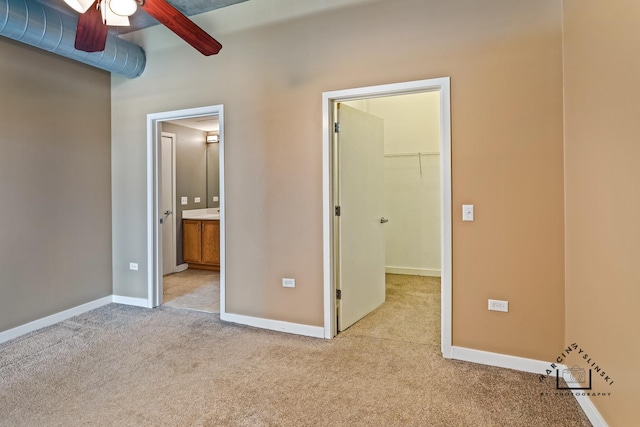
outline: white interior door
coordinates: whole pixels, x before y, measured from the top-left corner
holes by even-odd
[[[337,135],[338,171],[338,203],[340,207],[338,222],[339,257],[337,286],[341,293],[341,298],[338,302],[338,330],[343,331],[385,302],[385,261],[384,228],[384,124],[383,119],[342,104],[337,104],[339,130]]]
[[[176,264],[175,236],[174,203],[175,192],[174,185],[174,155],[175,135],[167,134],[163,134],[161,138],[161,187],[160,214],[159,216],[162,220],[162,257],[163,275],[170,274],[175,272]]]

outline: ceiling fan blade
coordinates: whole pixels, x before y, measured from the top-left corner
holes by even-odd
[[[98,0],[96,0],[88,10],[79,17],[75,41],[75,48],[82,51],[91,52],[103,51],[105,49],[108,29],[103,23],[101,13],[97,6]]]
[[[204,55],[207,56],[213,55],[218,53],[222,47],[220,43],[203,30],[165,0],[145,0],[141,6],[144,10]]]

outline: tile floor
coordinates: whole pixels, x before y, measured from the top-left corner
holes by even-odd
[[[182,272],[163,276],[163,305],[216,313],[220,313],[220,276],[219,272],[203,270],[189,269]]]

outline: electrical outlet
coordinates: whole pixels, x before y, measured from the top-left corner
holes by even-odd
[[[214,202],[218,202],[219,201],[219,197],[217,196],[213,196],[213,200]]]
[[[489,299],[488,302],[488,310],[493,311],[508,312],[508,301],[497,300]]]
[[[136,270],[138,270],[138,263],[133,263],[132,261],[129,265],[130,270],[138,271]]]
[[[283,278],[282,281],[282,286],[288,288],[295,288],[295,279],[291,278]]]
[[[201,202],[201,198],[199,197],[195,197],[194,200],[195,203],[199,203]]]
[[[188,203],[188,197],[181,197],[181,205],[187,205]]]

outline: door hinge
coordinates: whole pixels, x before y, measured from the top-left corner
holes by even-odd
[[[339,206],[335,206],[335,216],[341,216],[341,207]]]
[[[337,300],[341,300],[341,291],[340,289],[336,289],[336,298]]]
[[[339,133],[340,131],[340,124],[341,123],[338,122],[334,123],[334,131],[335,133]]]

